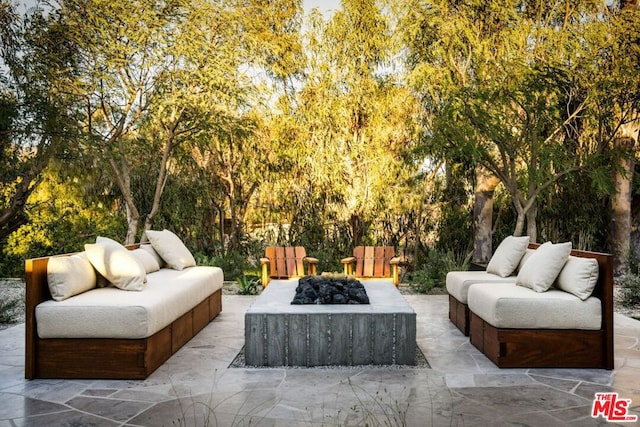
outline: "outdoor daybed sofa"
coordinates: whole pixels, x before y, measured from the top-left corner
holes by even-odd
[[[449,296],[449,318],[465,335],[469,335],[471,343],[501,368],[563,367],[568,368],[595,368],[614,369],[613,338],[613,257],[608,254],[571,250],[571,243],[557,244],[528,244],[528,238],[507,237],[497,249],[485,271],[450,272],[446,279]]]
[[[165,230],[146,232],[152,245],[134,245],[125,247],[109,239],[98,238],[95,244],[88,244],[82,253],[30,259],[26,261],[26,342],[25,375],[27,379],[52,378],[145,379],[220,313],[223,278],[223,271],[218,267],[196,266],[193,257],[175,234]]]

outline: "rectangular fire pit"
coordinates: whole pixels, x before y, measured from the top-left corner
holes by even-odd
[[[368,305],[291,305],[298,280],[273,280],[245,313],[245,363],[249,366],[310,366],[387,364],[414,365],[416,350],[416,315],[393,284],[388,281],[363,281],[370,301]]]

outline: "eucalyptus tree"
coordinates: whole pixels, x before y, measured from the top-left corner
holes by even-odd
[[[194,44],[201,53],[193,52],[202,66],[197,68],[204,86],[202,112],[209,117],[199,136],[194,139],[193,155],[212,191],[210,202],[219,216],[221,233],[229,238],[228,250],[239,250],[244,240],[247,217],[253,197],[263,183],[277,158],[277,152],[270,143],[270,131],[266,123],[273,117],[273,104],[278,97],[290,98],[296,80],[302,73],[301,50],[299,39],[302,11],[300,1],[290,0],[267,1],[261,0],[239,0],[234,2],[222,2],[216,14],[201,14],[202,21],[219,20],[219,25],[213,26],[210,31],[192,32],[204,38]],[[229,229],[224,229],[225,218],[228,219]],[[195,17],[189,25],[198,25]]]
[[[280,199],[291,202],[292,240],[314,230],[315,240],[321,239],[330,224],[346,225],[348,244],[357,244],[368,238],[374,221],[389,210],[397,193],[402,191],[408,169],[403,168],[405,158],[414,142],[415,130],[411,125],[416,111],[413,95],[403,86],[393,62],[396,48],[393,44],[391,22],[379,3],[372,0],[351,0],[342,2],[342,9],[326,20],[317,10],[309,16],[305,36],[306,70],[301,86],[293,100],[284,100],[278,105],[288,121],[281,122],[276,135],[285,155],[282,163],[289,166],[293,182],[284,189],[286,195]]]
[[[594,23],[587,36],[589,41],[593,47],[596,67],[590,78],[589,82],[595,94],[595,101],[592,105],[593,115],[590,121],[593,136],[609,150],[613,165],[613,178],[614,186],[611,199],[612,212],[611,245],[616,261],[616,273],[623,273],[628,267],[628,258],[631,252],[630,237],[632,229],[631,205],[635,158],[638,150],[638,134],[640,127],[640,39],[640,5],[637,0],[613,2],[602,20]]]
[[[77,135],[77,121],[78,105],[72,90],[72,77],[76,59],[75,52],[67,38],[66,27],[60,24],[60,16],[54,12],[45,14],[41,8],[33,8],[25,14],[18,14],[11,3],[3,0],[0,5],[0,241],[4,241],[10,234],[28,221],[28,200],[40,181],[43,173],[52,158],[70,148]]]
[[[584,18],[602,12],[603,5],[593,1],[571,2],[566,1],[546,2],[493,1],[464,3],[436,1],[414,1],[408,7],[405,24],[410,52],[409,63],[413,84],[422,97],[427,127],[425,142],[435,155],[447,158],[465,158],[482,167],[499,179],[511,196],[518,217],[513,234],[520,235],[526,230],[532,241],[537,240],[536,203],[542,191],[553,186],[561,177],[582,167],[588,156],[598,152],[597,148],[570,131],[578,126],[580,117],[586,110],[589,94],[582,90],[579,77],[592,58],[586,58],[580,31]]]
[[[170,51],[185,19],[188,2],[173,0],[160,3],[152,0],[118,1],[90,0],[61,0],[53,7],[59,10],[70,33],[69,37],[81,57],[77,65],[77,91],[83,95],[85,116],[83,125],[88,135],[91,151],[109,170],[122,195],[128,223],[126,243],[131,243],[135,241],[141,216],[131,182],[135,167],[136,153],[150,148],[144,144],[136,144],[141,124],[151,110],[164,99],[162,89],[167,87],[159,79],[166,74],[162,71],[175,67],[180,58]],[[171,124],[165,126],[165,131],[179,122],[180,118],[171,116],[167,117]],[[171,147],[174,142],[168,141],[166,146]]]

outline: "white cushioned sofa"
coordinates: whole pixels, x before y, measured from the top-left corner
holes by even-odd
[[[218,267],[198,266],[181,242],[172,241],[164,248],[171,248],[171,252],[156,251],[152,245],[134,245],[126,247],[99,238],[96,243],[85,245],[85,252],[26,260],[26,353],[25,378],[88,378],[143,379],[147,377],[221,312],[223,273]],[[153,255],[154,263],[144,252]],[[131,267],[130,275],[125,267]],[[104,248],[111,244],[111,250]]]
[[[611,255],[584,251],[571,250],[571,244],[528,244],[525,237],[515,245],[512,239],[500,245],[485,271],[450,272],[445,282],[449,293],[449,318],[465,335],[469,335],[471,343],[480,350],[499,367],[556,367],[613,369],[613,259]],[[511,252],[520,252],[509,260],[503,256],[505,247]]]

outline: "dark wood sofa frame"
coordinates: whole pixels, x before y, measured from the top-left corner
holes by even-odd
[[[600,330],[583,330],[519,329],[497,328],[489,324],[469,310],[468,306],[450,296],[449,318],[465,335],[469,334],[471,343],[500,368],[601,368],[610,370],[614,368],[613,291],[613,256],[609,254],[573,250],[570,255],[597,259],[599,266],[599,277],[593,295],[601,300],[602,321]],[[529,244],[529,248],[536,249],[539,244]]]
[[[106,339],[102,338],[90,339],[72,339],[68,338],[54,339],[42,339],[38,338],[35,312],[36,306],[42,302],[52,299],[47,282],[47,266],[49,257],[27,259],[25,263],[26,287],[26,328],[25,379],[46,378],[79,379],[145,379],[219,314],[222,310],[222,289],[216,291],[168,326],[149,337],[142,339]],[[139,245],[130,245],[128,249],[135,249]]]

